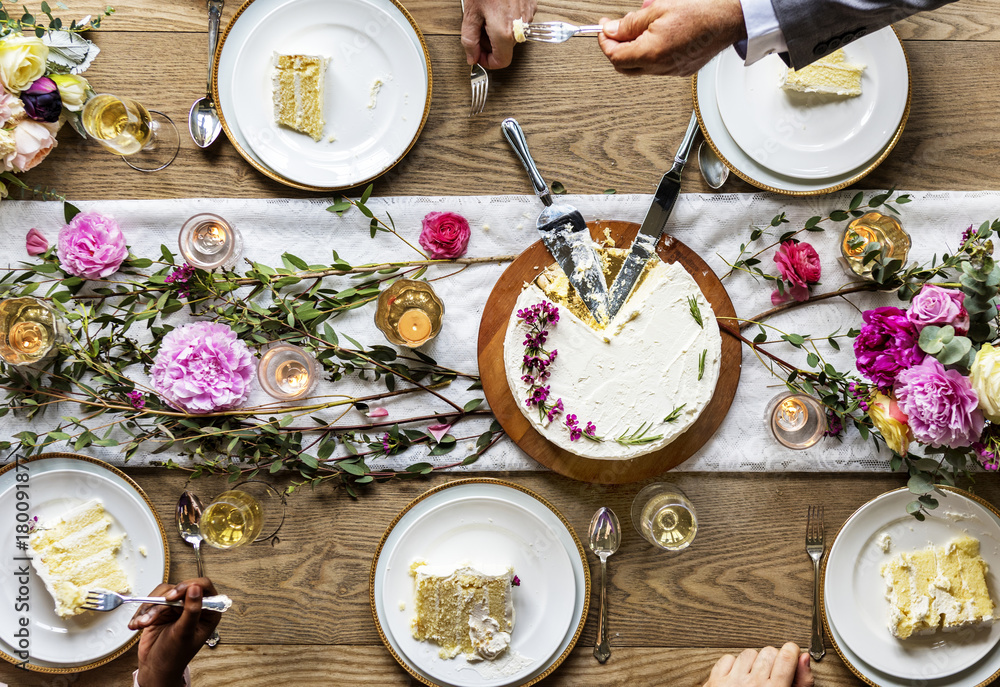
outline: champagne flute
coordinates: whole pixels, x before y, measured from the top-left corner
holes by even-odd
[[[214,548],[231,549],[253,542],[265,541],[274,537],[284,520],[284,498],[271,485],[255,480],[248,480],[233,487],[219,495],[205,508],[199,521],[199,528],[205,542]],[[268,532],[261,537],[262,530]]]
[[[98,94],[86,102],[82,114],[82,124],[87,134],[106,149],[121,156],[128,165],[139,171],[150,172],[161,170],[170,165],[176,157],[180,146],[180,138],[175,125],[165,114],[154,110],[149,110],[136,100],[109,94]]]

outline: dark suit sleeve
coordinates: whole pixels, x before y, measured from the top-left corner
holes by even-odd
[[[885,27],[918,12],[935,9],[954,0],[771,0],[778,21],[787,43],[791,65],[795,68],[801,68],[821,57],[863,36]]]

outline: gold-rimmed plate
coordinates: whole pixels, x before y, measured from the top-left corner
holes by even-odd
[[[583,547],[566,520],[539,495],[512,483],[493,479],[479,478],[450,482],[430,490],[408,505],[388,527],[373,559],[370,578],[370,597],[375,625],[388,650],[406,671],[424,684],[446,687],[501,687],[533,684],[552,672],[568,655],[578,638],[586,618],[589,602],[590,578]],[[414,641],[409,629],[414,612],[410,564],[417,559],[444,564],[512,565],[522,584],[513,590],[515,624],[508,653],[495,662],[470,663],[463,657],[440,659],[437,645]]]
[[[98,667],[123,654],[138,640],[138,633],[129,630],[126,625],[135,609],[124,606],[110,613],[100,614],[89,612],[65,620],[54,613],[54,602],[19,546],[18,532],[13,525],[25,519],[18,514],[23,513],[42,522],[91,499],[99,498],[112,522],[112,531],[127,534],[117,558],[129,577],[132,591],[144,595],[168,578],[169,552],[165,532],[152,504],[139,486],[119,470],[97,459],[71,454],[43,454],[23,463],[11,463],[0,469],[0,518],[9,525],[0,530],[0,553],[17,568],[28,567],[27,575],[4,574],[0,579],[0,605],[6,609],[0,621],[0,657],[29,670],[46,673],[74,673]],[[21,617],[27,618],[27,636],[15,634],[22,630]],[[17,504],[28,503],[28,510]]]
[[[369,182],[398,163],[413,146],[426,120],[431,98],[431,65],[424,40],[411,16],[394,0],[250,0],[241,7],[220,39],[213,82],[213,91],[224,130],[239,153],[258,170],[273,179],[292,187],[322,191],[341,190]],[[325,128],[320,141],[273,123],[271,75],[274,53],[320,55],[330,59],[325,78]]]

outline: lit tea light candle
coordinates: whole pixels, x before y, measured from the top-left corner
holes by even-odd
[[[444,312],[444,305],[435,293],[432,286],[426,281],[406,279],[399,279],[380,293],[375,316],[375,323],[392,344],[413,348],[423,345],[435,337],[440,330]]]
[[[769,402],[765,417],[765,421],[774,437],[784,446],[794,449],[803,449],[815,445],[822,437],[828,428],[826,414],[820,403],[810,396],[786,392],[777,396]]]
[[[231,269],[242,255],[243,241],[241,233],[220,216],[210,213],[204,213],[191,217],[182,227],[179,237],[179,249],[187,263],[197,268],[208,270],[219,268]]]
[[[315,359],[300,347],[289,344],[278,344],[267,350],[258,363],[258,379],[265,392],[279,400],[295,400],[306,396],[315,382],[317,375]]]
[[[39,362],[54,353],[57,343],[64,339],[65,329],[62,323],[45,302],[31,297],[5,299],[0,302],[0,358],[11,365],[29,365]]]
[[[901,224],[893,217],[876,212],[870,212],[852,221],[845,230],[842,240],[841,250],[844,259],[852,272],[866,279],[871,279],[873,269],[878,264],[874,258],[865,262],[865,252],[874,244],[878,243],[882,263],[886,264],[893,260],[906,261],[911,244],[910,237],[903,229]]]
[[[418,343],[423,341],[428,338],[432,330],[432,325],[430,317],[423,310],[416,308],[411,308],[402,314],[397,325],[397,331],[402,338],[411,343]]]

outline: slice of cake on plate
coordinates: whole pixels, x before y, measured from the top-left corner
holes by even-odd
[[[108,531],[112,523],[105,512],[101,501],[94,499],[71,509],[59,516],[41,524],[29,537],[29,550],[33,565],[55,602],[55,611],[60,617],[67,618],[83,612],[82,605],[91,589],[126,593],[130,591],[130,583],[116,556],[125,535],[112,535]]]
[[[321,56],[274,54],[274,73],[272,78],[274,115],[275,122],[279,124],[308,135],[316,141],[321,140],[325,123],[323,112],[325,75],[329,59]]]
[[[866,66],[847,62],[846,56],[841,48],[799,70],[786,69],[780,86],[785,90],[809,93],[815,93],[854,97],[862,94],[861,79]]]
[[[994,606],[986,583],[987,565],[980,556],[979,541],[967,535],[960,537],[941,547],[898,553],[881,566],[881,574],[886,586],[886,596],[889,602],[888,626],[891,633],[902,640],[915,635],[931,634],[939,630],[954,631],[967,627],[977,627],[992,623],[994,619]]]
[[[416,616],[412,622],[413,637],[421,641],[433,641],[440,646],[439,654],[440,658],[452,658],[463,652],[469,660],[494,660],[507,650],[514,625],[514,611],[512,595],[513,568],[488,568],[478,569],[468,564],[456,566],[431,566],[422,560],[411,564],[411,574],[415,579],[415,604]]]

